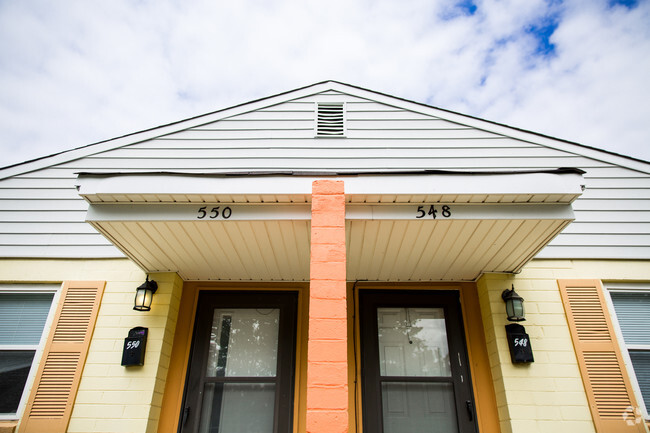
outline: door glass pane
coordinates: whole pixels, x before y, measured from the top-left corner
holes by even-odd
[[[279,309],[214,309],[206,375],[214,377],[235,377],[250,376],[261,377],[275,377],[277,368],[277,357],[279,322]]]
[[[447,335],[443,308],[377,308],[380,372],[381,376],[404,376],[451,377],[451,372]]]
[[[202,415],[199,429],[199,433],[273,433],[273,425],[275,394],[275,384],[261,383],[207,383],[204,390]]]
[[[458,431],[453,391],[453,385],[449,383],[383,383],[381,388],[382,396],[383,417],[384,433],[425,433],[453,433]]]

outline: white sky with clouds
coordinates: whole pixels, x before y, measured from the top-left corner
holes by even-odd
[[[331,0],[327,1],[115,0],[0,0],[0,166],[5,166],[190,117],[330,79],[650,161],[650,0]]]

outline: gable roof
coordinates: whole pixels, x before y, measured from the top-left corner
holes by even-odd
[[[167,135],[260,109],[314,95],[330,92],[336,92],[365,99],[460,124],[473,128],[562,151],[590,158],[650,174],[650,163],[639,159],[525,130],[436,107],[352,85],[330,80],[310,85],[293,90],[262,98],[205,114],[118,137],[72,149],[24,162],[0,168],[0,179],[6,178],[78,159]]]

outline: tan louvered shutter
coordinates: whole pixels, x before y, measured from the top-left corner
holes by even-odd
[[[569,324],[578,361],[597,432],[607,433],[626,432],[646,432],[643,420],[634,413],[637,405],[631,385],[615,335],[605,301],[602,285],[599,280],[559,280],[558,282]]]
[[[31,392],[29,400],[22,419],[19,432],[24,433],[52,433],[65,432],[67,428],[89,346],[104,288],[105,282],[94,281],[90,282],[64,282],[58,307]]]

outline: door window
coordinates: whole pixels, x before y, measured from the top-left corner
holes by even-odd
[[[182,432],[216,433],[221,432],[264,433],[291,431],[296,307],[296,295],[292,293],[234,293],[214,292],[201,295],[195,330],[182,425]]]

